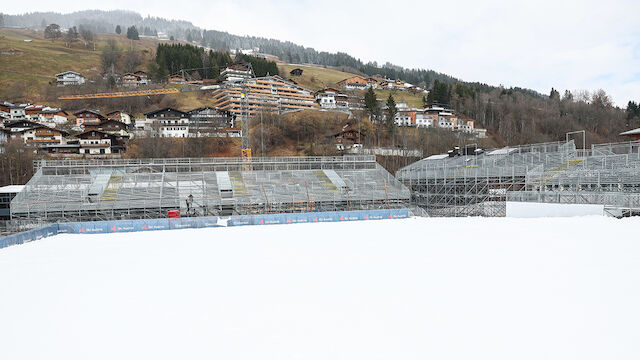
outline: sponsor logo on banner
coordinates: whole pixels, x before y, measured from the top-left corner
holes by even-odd
[[[169,221],[165,219],[141,220],[123,220],[92,222],[76,222],[56,224],[31,231],[0,238],[0,247],[27,242],[62,233],[104,233],[124,231],[166,230],[172,228],[191,228],[214,227],[220,226],[217,217],[204,217],[204,218],[175,221]],[[409,218],[409,213],[407,209],[381,209],[379,210],[372,210],[333,212],[319,212],[261,215],[232,216],[227,223],[231,226],[260,224],[258,225],[276,224],[309,223],[363,220],[396,219]]]

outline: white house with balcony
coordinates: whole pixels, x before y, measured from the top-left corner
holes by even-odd
[[[434,119],[433,117],[423,113],[416,113],[416,127],[427,128],[429,128],[434,126]]]
[[[441,116],[437,118],[437,121],[438,127],[448,129],[452,131],[455,129],[455,122],[451,119],[444,117]]]
[[[189,120],[190,116],[188,113],[175,109],[169,108],[165,108],[145,113],[147,120],[147,124],[150,124],[153,134],[160,137],[189,137]]]
[[[322,90],[317,92],[315,96],[316,100],[320,107],[329,109],[342,108],[349,108],[349,99],[347,95],[333,88],[326,88]]]
[[[220,77],[224,82],[229,83],[238,83],[255,77],[253,69],[250,63],[237,63],[228,66],[220,73]]]
[[[80,85],[84,84],[86,80],[84,76],[79,73],[72,71],[67,71],[62,73],[56,74],[57,85],[60,86],[76,85]]]
[[[474,131],[474,123],[472,120],[468,120],[458,119],[457,130],[463,132],[469,133],[473,133]]]
[[[12,120],[18,120],[25,119],[26,117],[26,110],[25,110],[28,105],[26,104],[23,104],[19,105],[14,105],[10,106],[9,118]]]
[[[168,120],[159,120],[160,127],[158,132],[160,137],[189,137],[189,119],[180,119],[172,120],[166,119]]]
[[[32,118],[38,122],[42,124],[50,127],[54,127],[58,125],[62,125],[67,123],[69,114],[60,108],[43,107],[39,114]]]
[[[116,135],[96,130],[89,130],[75,136],[78,140],[80,154],[97,155],[103,155],[107,154],[118,153],[124,150],[124,146],[120,141],[118,136]]]
[[[394,117],[394,121],[397,126],[412,126],[414,125],[412,121],[412,114],[415,114],[415,112],[403,111],[398,111]]]

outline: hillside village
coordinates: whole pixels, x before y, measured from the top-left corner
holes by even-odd
[[[251,63],[237,60],[219,70],[219,76],[214,79],[195,78],[184,71],[168,75],[164,80],[152,81],[146,71],[141,69],[119,74],[112,69],[100,75],[103,81],[108,79],[122,92],[150,89],[161,92],[174,86],[205,92],[205,105],[189,109],[169,107],[157,108],[137,114],[108,108],[69,109],[41,104],[17,104],[7,101],[0,102],[0,142],[19,140],[39,155],[59,157],[119,157],[126,153],[128,143],[133,139],[156,138],[240,138],[244,135],[239,124],[244,116],[254,117],[266,114],[284,114],[301,111],[334,112],[346,114],[349,120],[326,130],[327,137],[332,137],[336,151],[355,153],[364,147],[361,142],[365,135],[356,130],[354,125],[364,113],[373,124],[381,125],[386,122],[388,106],[383,98],[378,100],[382,115],[374,119],[367,111],[363,92],[370,89],[412,94],[425,97],[429,91],[399,80],[388,79],[378,75],[366,78],[356,74],[314,91],[298,84],[296,80],[301,78],[307,66],[302,66],[291,69],[287,78],[277,75],[256,76]],[[452,110],[439,105],[417,107],[401,101],[395,105],[393,122],[395,127],[434,128],[464,133],[477,138],[486,138],[486,130],[475,127],[473,120],[461,117]],[[77,71],[67,70],[52,75],[51,85],[61,89],[71,89],[78,95],[92,90],[82,90],[94,81]]]
[[[148,29],[141,31],[139,40],[128,39],[129,35],[97,34],[90,40],[43,39],[42,30],[4,29],[1,36],[11,47],[1,49],[0,61],[9,66],[0,76],[5,94],[1,114],[3,125],[0,141],[20,140],[43,156],[72,157],[126,156],[128,146],[132,141],[148,138],[211,138],[226,139],[237,148],[242,137],[241,118],[245,115],[255,118],[271,114],[281,115],[314,112],[326,117],[344,113],[345,119],[327,124],[321,141],[340,153],[365,151],[369,148],[400,148],[404,150],[439,151],[443,148],[486,140],[494,146],[525,141],[547,141],[575,128],[575,124],[594,118],[587,131],[594,140],[615,139],[619,133],[631,130],[622,128],[622,114],[614,108],[596,109],[598,103],[607,104],[606,95],[588,94],[574,100],[569,92],[563,98],[550,96],[551,107],[544,98],[528,100],[518,91],[498,88],[486,96],[462,83],[444,84],[445,98],[428,99],[439,82],[410,82],[380,74],[403,74],[383,68],[376,74],[368,64],[365,68],[334,67],[285,61],[256,46],[218,51],[197,39],[174,39],[165,32]],[[183,45],[201,49],[206,54],[226,57],[221,66],[209,71],[184,71],[174,67],[159,78],[154,54],[161,44]],[[100,67],[100,58],[110,46],[138,54],[139,59],[130,66]],[[141,90],[147,98],[129,102],[126,98],[80,99],[83,94],[106,92],[132,93]],[[288,132],[288,140],[279,142],[278,154],[295,154],[312,144],[301,144],[299,135]],[[377,113],[373,112],[365,97],[371,89],[377,99]],[[269,66],[268,72],[263,65],[258,75],[251,67],[251,61],[258,59]],[[54,57],[65,61],[32,63],[39,56]],[[11,60],[17,56],[23,65],[39,69],[32,73]],[[613,126],[603,126],[600,117],[614,118]],[[527,100],[536,108],[524,113],[518,106],[525,106]],[[159,111],[168,112],[158,119],[149,115]],[[100,135],[86,135],[88,129],[105,133]],[[351,136],[334,136],[349,128]],[[261,139],[270,134],[261,128],[259,132]],[[366,130],[360,127],[361,119],[367,119]],[[76,100],[61,100],[62,96],[76,96]],[[568,120],[556,120],[557,116],[569,116]],[[408,132],[395,131],[389,124],[398,129],[412,130]],[[400,138],[408,135],[413,138],[410,142]],[[15,125],[19,121],[31,121],[30,127],[25,123]],[[73,29],[60,28],[63,35]],[[387,105],[390,98],[394,100],[392,108]],[[40,131],[27,131],[43,125]],[[581,116],[589,111],[595,116]],[[13,91],[9,83],[18,84]],[[426,130],[437,133],[419,133]]]

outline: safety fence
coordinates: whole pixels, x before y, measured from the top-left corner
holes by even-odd
[[[8,246],[25,243],[60,234],[70,233],[77,234],[98,234],[179,229],[188,229],[233,226],[308,223],[393,219],[409,218],[410,214],[409,209],[386,209],[384,210],[370,210],[327,212],[290,213],[220,217],[196,217],[192,218],[123,220],[87,222],[73,222],[52,224],[44,227],[10,235],[0,238],[0,249]]]

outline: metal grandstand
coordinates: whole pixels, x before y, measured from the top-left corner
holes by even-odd
[[[472,153],[471,155],[450,156],[446,154],[432,156],[400,169],[396,177],[411,189],[413,202],[424,209],[432,216],[506,216],[506,201],[515,201],[581,204],[599,204],[618,209],[640,209],[640,145],[639,141],[591,145],[591,150],[576,149],[575,142],[571,141],[525,145]]]
[[[166,217],[169,210],[179,210],[183,216],[216,216],[292,212],[379,209],[407,207],[410,196],[409,190],[377,163],[374,156],[346,156],[342,157],[276,157],[254,158],[248,163],[240,158],[138,159],[92,160],[41,160],[36,163],[37,172],[10,204],[13,220],[66,221],[156,218]]]

